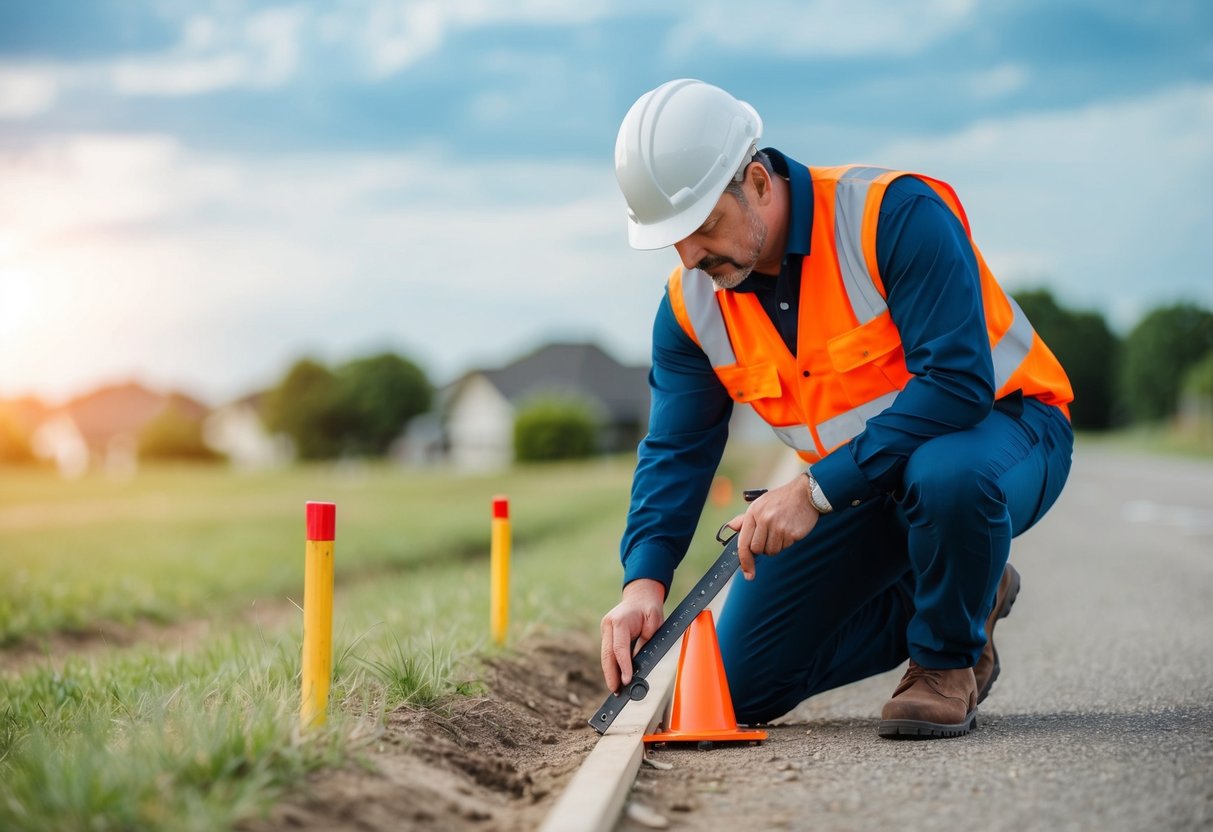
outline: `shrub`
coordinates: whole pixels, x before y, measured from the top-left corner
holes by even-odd
[[[188,416],[175,407],[168,406],[149,422],[140,433],[138,441],[138,451],[141,459],[210,461],[218,461],[222,456],[207,446],[203,440],[201,421]]]
[[[533,400],[519,410],[514,423],[514,447],[516,460],[520,462],[538,462],[588,457],[597,449],[598,422],[591,406],[582,399],[564,396],[546,396]]]

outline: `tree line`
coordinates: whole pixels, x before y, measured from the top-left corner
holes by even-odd
[[[1152,309],[1123,337],[1116,334],[1098,311],[1066,308],[1045,288],[1015,292],[1015,299],[1068,372],[1076,396],[1070,411],[1076,430],[1097,431],[1162,422],[1175,416],[1183,400],[1194,404],[1200,419],[1213,423],[1213,311],[1184,301]],[[300,460],[319,460],[353,456],[383,457],[413,419],[433,408],[436,392],[422,368],[408,358],[387,351],[330,367],[312,358],[299,359],[264,397],[259,411],[268,431],[289,436]],[[581,402],[548,399],[527,403],[516,413],[514,442],[516,459],[529,462],[594,454],[598,427],[592,409]],[[213,453],[203,445],[199,425],[170,410],[146,426],[140,438],[141,455],[153,458],[213,458]],[[28,441],[14,420],[0,408],[0,463],[33,461]],[[1213,425],[1205,424],[1206,435],[1213,435]]]
[[[1174,415],[1184,394],[1209,401],[1207,412],[1213,413],[1213,312],[1185,301],[1152,309],[1123,337],[1116,334],[1099,311],[1063,307],[1047,288],[1015,292],[1015,299],[1066,369],[1076,394],[1070,413],[1076,430],[1099,431],[1165,420]],[[405,359],[387,355],[356,361],[332,371],[312,360],[299,361],[271,394],[264,413],[267,425],[292,437],[302,459],[320,459],[346,454],[382,455],[411,417],[430,409],[432,393],[421,369]],[[516,414],[514,442],[516,459],[529,462],[593,454],[597,427],[591,409],[573,401],[541,399],[528,404]]]
[[[1176,415],[1183,395],[1205,399],[1213,398],[1213,312],[1186,301],[1152,309],[1122,338],[1115,334],[1098,311],[1064,309],[1047,289],[1037,289],[1014,294],[1038,333],[1056,355],[1068,373],[1076,396],[1070,411],[1076,429],[1098,431],[1138,424],[1158,423]]]

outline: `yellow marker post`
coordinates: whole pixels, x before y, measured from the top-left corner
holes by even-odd
[[[505,643],[508,625],[510,534],[508,499],[502,495],[493,499],[492,505],[490,599],[490,619],[492,640],[500,646]]]
[[[307,502],[307,531],[304,598],[304,629],[302,662],[301,724],[304,729],[323,725],[326,720],[328,695],[332,670],[332,620],[335,526],[335,503]]]

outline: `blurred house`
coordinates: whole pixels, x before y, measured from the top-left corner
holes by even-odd
[[[513,429],[515,413],[533,399],[545,395],[573,396],[583,400],[594,409],[602,427],[599,446],[606,452],[633,450],[647,429],[649,398],[647,367],[623,365],[592,343],[551,343],[497,370],[475,370],[464,375],[443,392],[444,429],[448,460],[461,469],[491,469],[506,466],[513,460]]]
[[[33,452],[37,458],[53,463],[62,476],[73,479],[82,475],[88,470],[90,463],[90,451],[79,428],[70,416],[62,412],[57,412],[40,422],[30,435],[30,442]]]
[[[54,462],[63,475],[72,477],[81,475],[92,466],[116,476],[130,475],[137,469],[139,435],[152,420],[170,409],[183,418],[200,423],[210,411],[205,405],[181,393],[161,394],[132,382],[103,387],[45,412],[31,432],[31,447],[39,458]]]
[[[448,387],[445,391],[438,391],[434,407],[431,411],[419,415],[410,420],[401,436],[393,443],[388,453],[389,458],[404,465],[415,466],[439,465],[448,461],[450,451],[448,438],[442,420],[443,405],[446,401],[444,394],[449,393],[452,388]]]
[[[261,415],[264,393],[255,393],[215,409],[203,422],[203,439],[207,446],[225,456],[235,467],[250,470],[279,467],[290,463],[294,457],[294,447],[289,438],[281,434],[272,434],[266,427]]]

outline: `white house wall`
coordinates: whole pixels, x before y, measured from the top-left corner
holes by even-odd
[[[247,469],[257,469],[278,467],[288,463],[293,456],[290,440],[283,436],[272,435],[266,430],[256,409],[245,403],[237,403],[220,409],[211,414],[203,423],[203,440],[208,447],[225,455],[234,466]]]
[[[39,459],[52,460],[63,477],[73,479],[83,475],[88,469],[90,462],[90,454],[87,444],[74,420],[67,414],[61,413],[53,416],[37,427],[31,437],[31,446],[34,453]]]
[[[465,381],[450,409],[447,423],[451,461],[456,467],[466,470],[492,470],[508,466],[513,461],[513,428],[515,413],[508,400],[482,375],[475,375]]]

